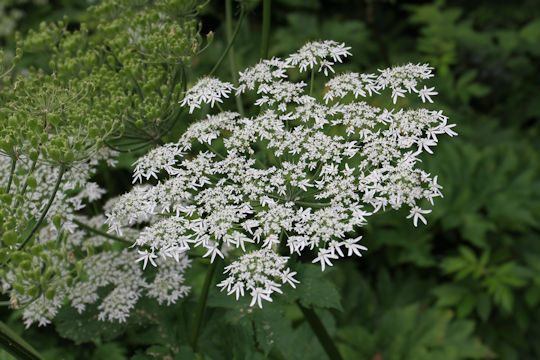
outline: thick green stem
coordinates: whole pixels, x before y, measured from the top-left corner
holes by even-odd
[[[7,185],[6,188],[6,193],[9,193],[13,179],[15,171],[17,158],[14,156],[13,155],[10,168],[10,172]]]
[[[314,69],[311,69],[311,74],[310,87],[310,91],[309,95],[312,96],[313,90],[314,80],[315,74]]]
[[[231,44],[232,36],[232,0],[225,0],[226,14],[226,33],[227,41]],[[237,77],[236,62],[234,50],[234,46],[231,46],[229,53],[229,62],[231,74],[234,84],[237,85]],[[241,94],[238,94],[235,98],[236,104],[240,114],[244,117],[244,107],[242,99]]]
[[[261,51],[261,58],[265,59],[268,57],[269,41],[270,26],[271,18],[271,0],[263,0],[263,17],[262,28]]]
[[[62,164],[60,167],[59,173],[53,190],[48,201],[39,218],[30,232],[19,247],[18,250],[21,250],[28,242],[39,228],[48,212],[56,196],[57,192],[59,188],[64,174],[66,170],[66,166]]]
[[[313,208],[320,208],[327,207],[331,205],[330,203],[316,203],[300,201],[295,201],[295,204],[302,206],[305,206]]]
[[[200,331],[205,310],[210,287],[213,281],[214,275],[217,265],[219,258],[216,258],[214,262],[210,264],[210,265],[207,271],[202,290],[196,312],[195,319],[190,341],[193,351],[196,352],[197,344]]]
[[[209,76],[213,75],[214,73],[219,67],[228,53],[232,46],[236,38],[244,18],[245,12],[244,6],[245,5],[241,4],[241,9],[237,24],[231,39],[230,40],[226,48],[212,69],[208,75]]]
[[[311,308],[304,307],[298,300],[297,304],[319,341],[326,353],[331,360],[342,360],[342,357],[337,348],[334,342],[328,333],[322,322],[314,310]]]
[[[22,360],[42,360],[43,358],[34,348],[18,335],[12,331],[9,327],[2,322],[0,322],[0,345],[5,351],[9,353],[16,358]]]
[[[312,308],[308,308],[304,306],[297,299],[296,303],[302,312],[306,320],[315,334],[319,342],[328,356],[332,360],[343,360],[333,340],[328,333],[322,322],[317,314]],[[279,253],[283,256],[287,256],[286,237],[280,237],[280,244]],[[295,262],[298,256],[294,253],[289,261]]]
[[[107,238],[115,241],[124,243],[131,246],[133,243],[132,241],[122,238],[106,232],[100,230],[85,224],[80,221],[76,219],[73,220],[73,224],[74,223],[82,229],[87,231]]]

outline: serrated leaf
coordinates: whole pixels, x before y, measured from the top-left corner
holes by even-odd
[[[325,274],[321,270],[319,266],[311,265],[309,264],[303,265],[297,269],[298,273],[297,279],[301,282],[297,286],[295,293],[302,305],[309,307],[309,306],[313,306],[321,308],[333,308],[339,310],[343,310],[340,300],[340,294],[333,283],[325,278]]]

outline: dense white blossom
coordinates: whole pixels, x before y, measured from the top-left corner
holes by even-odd
[[[210,104],[212,108],[216,102],[220,103],[223,102],[222,98],[228,98],[228,96],[234,88],[232,84],[218,80],[217,78],[209,77],[202,78],[184,94],[184,97],[180,103],[183,106],[189,106],[189,112],[192,113],[195,108],[200,108],[201,104],[204,103]]]
[[[300,71],[312,70],[317,65],[319,65],[319,71],[323,69],[326,77],[329,69],[333,74],[334,72],[332,65],[337,62],[341,63],[343,58],[352,55],[349,51],[351,47],[346,47],[344,43],[340,44],[334,41],[327,40],[322,42],[309,42],[299,49],[299,51],[289,56],[286,60],[286,62],[298,67]]]
[[[326,84],[328,90],[322,103],[316,98],[322,94],[306,94],[307,83],[288,81],[287,72],[292,66],[304,71],[319,66],[322,72],[333,73],[332,65],[350,54],[347,46],[331,41],[309,43],[285,60],[278,59],[264,60],[240,73],[238,94],[252,89],[257,98],[253,104],[261,107],[260,113],[252,117],[243,117],[233,111],[213,114],[189,127],[176,143],[157,148],[137,161],[134,177],[137,181],[157,177],[157,186],[141,185],[117,201],[107,214],[109,227],[119,233],[125,225],[149,221],[150,225],[140,232],[134,243],[143,249],[139,260],[148,264],[157,259],[175,259],[194,247],[204,247],[203,252],[212,262],[229,254],[232,263],[225,268],[229,277],[218,285],[237,297],[250,294],[253,305],[262,306],[262,300],[271,301],[270,295],[286,282],[294,286],[295,279],[284,277],[286,258],[277,254],[278,249],[288,249],[291,254],[313,253],[313,263],[320,263],[322,270],[341,257],[361,255],[367,248],[359,243],[358,229],[366,224],[368,217],[383,210],[409,207],[414,226],[430,211],[420,208],[423,202],[442,196],[437,178],[417,167],[421,153],[432,154],[441,134],[456,135],[443,112],[419,108],[377,108],[368,97],[380,95],[389,87],[395,104],[397,98],[413,92],[428,102],[436,93],[433,88],[417,89],[418,81],[433,77],[429,65],[407,65],[381,70],[379,74],[339,73]],[[353,94],[356,100],[342,100],[348,94]]]
[[[261,249],[246,254],[242,256],[237,260],[225,267],[224,272],[228,277],[217,285],[222,291],[226,290],[228,294],[235,294],[236,299],[248,293],[252,298],[250,306],[257,304],[262,309],[262,300],[272,301],[271,294],[274,292],[282,293],[281,286],[287,283],[294,288],[298,282],[294,277],[297,272],[292,272],[285,266],[289,257],[280,256],[271,249]]]
[[[21,293],[12,286],[16,279],[15,274],[9,268],[2,280],[2,290],[10,295],[13,308],[24,307],[23,318],[26,327],[36,324],[43,326],[48,324],[67,303],[81,313],[91,304],[97,305],[99,319],[105,321],[125,321],[140,297],[146,296],[168,305],[187,295],[190,288],[184,285],[184,273],[192,264],[185,254],[178,252],[168,257],[149,260],[159,265],[156,274],[149,279],[136,261],[140,256],[136,249],[125,249],[121,251],[103,250],[93,255],[87,250],[104,246],[110,248],[111,239],[79,227],[75,222],[81,222],[95,229],[101,229],[107,219],[102,214],[89,219],[77,212],[102,197],[105,191],[95,183],[88,181],[98,161],[105,160],[109,163],[114,163],[115,152],[101,152],[92,161],[85,163],[76,163],[68,170],[46,217],[48,224],[40,229],[32,244],[42,246],[41,255],[32,257],[32,267],[46,269],[54,268],[58,271],[45,282],[40,282],[39,287],[46,287],[35,297],[30,296],[26,290],[37,285],[29,279],[19,282],[25,292]],[[36,180],[35,186],[26,188],[23,201],[29,219],[39,216],[58,175],[58,169],[44,163],[38,163],[32,174]],[[156,222],[156,218],[147,216],[148,209],[143,209],[139,218],[125,217],[125,224],[116,229],[128,238],[137,238],[141,232],[128,226],[136,222]],[[105,211],[123,205],[127,215],[133,215],[138,203],[131,203],[123,196],[119,202],[117,198],[110,199],[104,206]],[[0,156],[0,186],[3,187],[9,170],[10,158]],[[21,156],[17,169],[24,174],[31,166],[31,162]],[[65,280],[75,277],[75,265],[77,261],[82,265],[76,281],[69,282]],[[60,228],[56,227],[50,220],[57,214],[61,215]],[[45,296],[49,286],[55,288],[55,292]],[[106,289],[110,289],[101,299],[98,293]],[[74,254],[87,253],[78,259]],[[160,163],[160,167],[166,167],[166,163]]]

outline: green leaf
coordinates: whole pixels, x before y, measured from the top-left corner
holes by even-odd
[[[321,308],[333,308],[339,310],[343,310],[340,300],[340,294],[333,283],[325,278],[325,273],[321,271],[320,266],[308,264],[302,264],[302,266],[297,269],[298,273],[297,279],[301,282],[297,286],[295,293],[301,303],[306,307],[313,306]]]
[[[486,293],[482,293],[477,296],[477,300],[476,306],[477,312],[480,317],[484,322],[488,319],[491,312],[491,300],[490,296]]]
[[[60,336],[73,340],[77,344],[79,344],[101,338],[105,340],[111,340],[125,332],[126,324],[113,323],[98,320],[98,312],[96,304],[88,307],[85,311],[80,314],[73,308],[67,307],[60,311],[54,321],[57,330]]]
[[[126,350],[116,343],[106,343],[97,347],[92,356],[91,360],[99,360],[103,359],[112,360],[122,360],[127,359],[125,355]]]

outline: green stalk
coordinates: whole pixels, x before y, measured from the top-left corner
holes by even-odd
[[[26,177],[25,182],[21,191],[20,195],[23,196],[25,193],[27,189],[28,185],[28,179],[33,173],[36,167],[37,163],[37,157],[36,160],[33,161],[31,165],[31,167],[27,176]]]
[[[82,229],[87,231],[107,238],[116,241],[124,243],[131,246],[133,243],[132,241],[122,238],[106,232],[100,230],[85,224],[80,221],[76,219],[71,220]]]
[[[7,352],[16,358],[22,360],[42,360],[43,358],[34,348],[18,335],[11,330],[7,325],[0,321],[0,346]]]
[[[268,57],[269,41],[269,37],[271,17],[271,0],[263,0],[263,16],[262,29],[261,52],[261,58],[265,59]]]
[[[243,3],[241,3],[241,9],[239,17],[237,23],[236,27],[232,35],[232,37],[228,44],[226,48],[214,66],[208,75],[208,76],[212,76],[217,69],[221,64],[231,48],[235,40],[241,26],[245,13],[245,11]]]
[[[60,171],[53,190],[46,206],[42,212],[38,220],[30,232],[22,243],[17,250],[21,250],[28,242],[39,228],[48,212],[56,196],[56,194],[59,188],[64,174],[66,170],[64,163],[60,167]]]
[[[328,333],[322,322],[316,313],[312,308],[307,308],[302,305],[298,300],[297,304],[319,341],[326,353],[331,360],[342,360],[342,357],[337,348],[334,342]]]
[[[302,312],[306,320],[315,334],[320,344],[328,356],[330,360],[342,360],[341,354],[339,352],[336,345],[330,336],[316,312],[311,308],[304,307],[297,299],[296,303]],[[288,256],[287,254],[286,238],[281,236],[283,232],[280,236],[279,254],[283,256]],[[297,258],[297,254],[292,254],[290,261],[295,262]]]
[[[225,4],[226,12],[226,33],[227,41],[231,44],[232,34],[232,0],[226,0]],[[234,46],[231,46],[229,53],[229,62],[231,74],[233,81],[234,85],[237,85],[237,74],[235,57],[234,50]],[[240,93],[239,95],[235,96],[235,99],[237,107],[241,116],[244,116],[244,107],[241,95]]]
[[[217,257],[214,262],[210,264],[206,274],[201,294],[197,308],[195,316],[194,326],[192,332],[190,341],[193,351],[196,352],[197,344],[205,309],[210,287],[210,286],[213,281],[214,275],[219,259],[219,257]]]
[[[23,197],[26,192],[28,185],[28,180],[29,178],[33,173],[36,167],[37,163],[37,159],[32,162],[30,170],[26,177],[25,182],[21,191],[20,194],[21,197],[17,197],[17,199],[15,202],[13,209],[17,209],[18,206],[20,201],[18,200]]]
[[[16,162],[17,160],[15,156],[13,156],[12,159],[10,168],[10,172],[7,185],[6,188],[6,193],[9,193],[13,179],[14,174],[16,166]]]
[[[315,77],[314,69],[311,69],[311,74],[310,87],[310,91],[309,95],[312,96],[314,81],[314,75]]]

